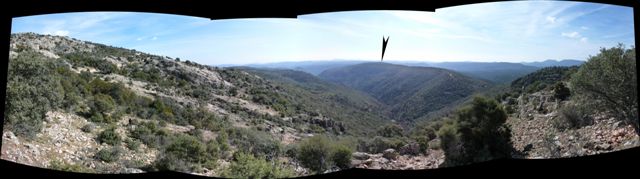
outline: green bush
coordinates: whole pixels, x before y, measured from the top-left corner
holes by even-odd
[[[592,118],[587,115],[585,115],[587,112],[585,107],[581,107],[577,105],[573,104],[568,105],[563,107],[559,109],[559,114],[557,117],[553,118],[551,122],[552,126],[558,129],[562,130],[571,129],[575,129],[592,124],[593,122]]]
[[[20,52],[16,58],[11,58],[8,65],[5,110],[5,126],[19,136],[31,139],[42,129],[42,122],[46,116],[46,112],[62,107],[64,99],[65,91],[60,82],[60,76],[53,70],[57,68],[56,60],[46,58],[39,53],[34,51]]]
[[[114,101],[111,97],[111,96],[103,94],[99,93],[101,94],[96,94],[93,98],[93,103],[91,106],[91,114],[92,112],[91,120],[94,122],[100,122],[111,123],[115,122],[115,119],[109,114],[107,113],[112,113],[116,107],[116,105]]]
[[[163,153],[158,158],[154,165],[156,169],[163,170],[170,170],[184,172],[191,172],[203,166],[203,164],[207,167],[212,167],[217,159],[217,153],[209,153],[212,152],[217,152],[217,144],[210,143],[206,144],[202,143],[198,138],[189,135],[183,134],[179,135],[169,142]]]
[[[429,148],[429,142],[437,137],[437,132],[442,125],[441,122],[429,121],[431,122],[425,123],[427,124],[420,125],[413,130],[411,138],[416,142],[417,142],[420,147],[420,151],[424,152],[425,151]]]
[[[282,149],[280,142],[273,139],[271,134],[266,132],[240,128],[236,128],[228,131],[229,135],[229,141],[234,145],[240,150],[246,153],[250,153],[256,156],[264,156],[268,159],[274,158],[278,156],[282,153],[281,149]]]
[[[135,128],[130,128],[131,137],[139,140],[146,145],[153,148],[160,148],[164,144],[168,143],[170,136],[166,133],[153,122],[143,122],[137,124]]]
[[[261,157],[254,157],[253,155],[240,152],[234,155],[234,161],[226,168],[222,171],[221,176],[227,178],[285,178],[292,177],[296,174],[291,168],[283,166],[276,164],[275,165]]]
[[[335,145],[331,153],[331,159],[336,166],[342,169],[346,169],[351,167],[351,158],[353,151],[352,149],[343,145]]]
[[[381,153],[385,150],[390,148],[397,149],[398,149],[406,144],[407,144],[406,138],[401,138],[397,137],[391,138],[387,138],[379,136],[376,136],[366,144],[365,151],[367,151],[370,153]]]
[[[141,144],[141,142],[137,140],[134,140],[129,138],[129,139],[126,140],[127,148],[131,149],[129,150],[137,151],[139,148]]]
[[[167,155],[163,153],[159,154],[158,158],[154,163],[153,168],[163,171],[167,171],[190,172],[195,169],[195,166],[191,163],[182,158],[178,158],[177,156],[173,155]]]
[[[324,136],[318,135],[304,140],[296,145],[287,146],[286,153],[287,155],[296,159],[305,167],[310,169],[315,172],[322,172],[333,166],[336,166],[342,169],[346,169],[351,167],[351,156],[353,151],[355,139],[351,138],[344,138],[337,140],[331,140]]]
[[[400,125],[396,124],[391,124],[381,128],[378,132],[378,134],[384,137],[400,137],[404,135],[404,131],[402,127]]]
[[[299,144],[298,153],[296,156],[297,160],[305,167],[319,173],[325,170],[329,167],[330,161],[330,143],[327,138],[323,136],[318,135],[307,139],[303,141]]]
[[[455,118],[441,127],[438,133],[441,140],[441,146],[445,153],[445,165],[449,166],[466,164],[499,158],[510,157],[513,150],[510,140],[511,135],[508,126],[505,125],[507,115],[503,108],[494,100],[481,97],[475,97],[471,103],[456,112]]]
[[[445,160],[451,165],[455,165],[456,163],[460,163],[467,162],[471,160],[469,156],[465,156],[464,144],[459,133],[458,134],[459,127],[457,121],[451,120],[440,128],[438,132],[438,136],[440,139],[440,148],[444,149],[445,155]],[[469,157],[468,159],[464,157]]]
[[[559,82],[555,84],[553,88],[554,93],[554,97],[561,100],[566,100],[571,94],[569,88],[566,87],[563,82]]]
[[[286,145],[284,148],[285,155],[286,157],[295,158],[297,157],[299,146],[295,144],[288,144],[290,145]]]
[[[119,147],[112,147],[110,148],[102,149],[95,154],[96,158],[102,161],[109,163],[116,161],[119,159],[122,152],[122,149]]]
[[[625,49],[624,45],[620,44],[616,47],[613,47],[608,49],[602,48],[599,54],[590,57],[587,62],[583,64],[573,76],[570,81],[575,95],[579,95],[579,101],[584,104],[590,104],[594,106],[594,110],[603,111],[610,111],[619,119],[633,125],[640,135],[640,126],[638,118],[637,75],[635,47],[629,49]]]
[[[121,140],[121,138],[115,131],[116,128],[112,126],[113,127],[109,127],[103,131],[98,135],[98,141],[101,143],[106,143],[110,145],[115,145],[120,144]]]
[[[430,142],[429,138],[425,136],[417,136],[419,137],[415,137],[414,139],[418,144],[420,147],[420,149],[421,153],[427,150],[429,146],[429,142]]]
[[[200,141],[196,138],[189,135],[179,135],[165,150],[165,155],[172,155],[178,158],[184,159],[189,162],[198,163],[196,162],[201,162],[207,159],[206,151],[207,147]]]

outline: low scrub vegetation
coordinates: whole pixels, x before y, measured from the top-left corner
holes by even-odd
[[[505,124],[507,115],[503,108],[496,101],[482,97],[475,97],[471,103],[456,112],[455,117],[446,121],[438,131],[438,135],[441,140],[441,146],[444,151],[446,156],[444,165],[451,166],[460,165],[500,158],[510,157],[513,150],[510,141],[511,134],[509,128]]]
[[[350,168],[350,165],[352,149],[347,146],[334,142],[324,136],[315,136],[305,140],[300,143],[298,148],[296,149],[297,153],[295,156],[298,161],[304,166],[318,173],[321,173],[333,166],[339,167],[343,169]]]

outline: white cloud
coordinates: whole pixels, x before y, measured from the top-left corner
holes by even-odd
[[[588,30],[589,28],[585,26],[584,26],[579,27],[583,30]]]
[[[65,30],[55,30],[51,31],[47,31],[43,33],[46,34],[51,35],[62,36],[67,36],[71,33],[69,31]]]
[[[157,40],[158,39],[155,35],[152,39],[153,40]]]
[[[565,32],[561,33],[561,36],[573,39],[579,40],[581,42],[587,42],[588,40],[588,38],[586,37],[584,37],[579,33],[575,31],[573,32]]]
[[[67,36],[71,33],[69,31],[63,30],[57,30],[59,31],[55,31],[53,34],[53,35],[62,36]]]
[[[547,15],[546,20],[551,23],[555,23],[557,18],[553,16],[548,16]]]
[[[561,36],[571,38],[579,38],[582,36],[579,33],[574,31],[574,32],[567,33],[565,32],[561,33]]]
[[[582,42],[587,42],[588,38],[584,37],[583,37],[579,40]]]

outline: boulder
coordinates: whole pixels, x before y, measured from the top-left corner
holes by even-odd
[[[357,159],[358,160],[366,160],[370,158],[370,156],[366,153],[360,152],[356,152],[352,154],[353,158]]]
[[[140,169],[134,168],[124,168],[118,171],[120,173],[144,173],[144,171]]]
[[[383,153],[383,157],[390,160],[394,160],[398,157],[398,153],[393,149],[385,149]]]
[[[611,150],[614,148],[609,144],[605,144],[607,143],[599,145],[596,146],[596,150]]]
[[[400,155],[417,155],[421,153],[420,151],[420,147],[418,143],[409,143],[411,144],[407,144],[400,148],[399,151]]]

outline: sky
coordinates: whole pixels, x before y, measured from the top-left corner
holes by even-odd
[[[197,17],[152,13],[122,12],[92,12],[52,14],[14,18],[12,22],[12,33],[29,32],[66,36],[78,39],[137,50],[153,54],[189,60],[208,65],[269,63],[286,61],[345,60],[380,60],[382,41],[382,36],[390,36],[384,60],[421,61],[439,62],[446,61],[521,62],[543,61],[549,59],[570,59],[585,60],[591,55],[596,55],[601,47],[609,48],[621,43],[629,47],[634,45],[633,9],[629,7],[592,3],[561,1],[517,1],[485,3],[457,6],[438,9],[434,12],[410,11],[346,11],[303,15],[296,18],[259,18],[212,20]]]

